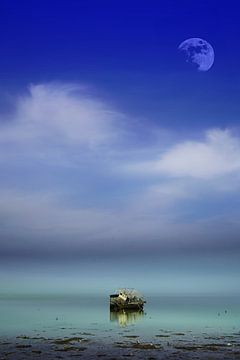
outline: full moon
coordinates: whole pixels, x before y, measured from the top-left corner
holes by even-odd
[[[191,38],[184,41],[180,44],[178,48],[181,53],[185,56],[186,62],[193,64],[200,71],[208,71],[212,66],[214,62],[214,52],[213,48],[207,41],[200,38]]]

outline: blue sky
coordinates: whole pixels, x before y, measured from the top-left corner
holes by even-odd
[[[165,253],[180,257],[196,254],[218,256],[220,264],[224,254],[231,260],[231,254],[239,253],[240,207],[239,199],[240,159],[239,105],[240,59],[238,9],[236,3],[230,1],[225,4],[215,1],[129,1],[1,1],[0,9],[0,212],[1,258],[68,258],[117,257],[126,254],[138,258]],[[215,63],[207,73],[198,71],[185,62],[178,50],[179,43],[190,37],[200,37],[210,42],[215,52]]]
[[[31,2],[27,1],[2,1],[0,5],[1,15],[1,50],[0,67],[2,98],[2,108],[7,107],[9,100],[5,94],[6,89],[12,94],[17,90],[22,91],[30,83],[47,83],[53,81],[74,82],[87,84],[96,95],[112,103],[122,111],[130,113],[134,116],[147,116],[148,121],[186,131],[189,126],[199,128],[206,126],[227,126],[235,124],[238,112],[237,99],[239,74],[238,69],[240,53],[236,43],[239,33],[236,4],[229,2],[225,5],[215,1],[195,3],[188,1],[149,2],[143,1],[120,2],[102,1],[51,1],[51,3],[40,1]],[[188,69],[187,64],[182,61],[176,51],[177,47],[185,38],[199,36],[209,41],[214,46],[216,60],[211,72],[200,75]]]

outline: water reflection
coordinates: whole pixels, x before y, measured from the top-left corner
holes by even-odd
[[[129,310],[120,310],[118,311],[110,311],[110,321],[117,322],[118,322],[119,326],[121,327],[125,327],[128,325],[133,324],[138,321],[142,319],[145,314],[144,311],[138,310],[139,311]]]

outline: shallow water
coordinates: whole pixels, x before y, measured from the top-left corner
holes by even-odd
[[[108,296],[81,295],[55,296],[47,295],[43,296],[0,296],[0,335],[9,337],[21,334],[31,335],[44,332],[49,336],[59,336],[63,331],[66,336],[79,332],[93,333],[100,338],[107,338],[109,332],[116,337],[120,334],[128,334],[141,336],[145,339],[149,339],[158,334],[169,331],[178,333],[183,332],[183,336],[187,336],[188,333],[225,335],[240,332],[240,299],[236,297],[225,297],[205,296],[199,297],[179,296],[146,296],[147,303],[143,313],[133,312],[110,313],[109,309]]]

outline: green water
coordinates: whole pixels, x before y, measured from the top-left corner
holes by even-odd
[[[240,332],[240,301],[238,297],[194,296],[147,296],[147,303],[143,313],[136,312],[128,313],[110,313],[107,293],[106,296],[85,295],[51,296],[0,296],[0,336],[16,336],[22,334],[31,335],[45,333],[50,336],[59,336],[64,330],[64,335],[69,335],[75,332],[89,332],[102,337],[106,336],[109,331],[117,336],[118,332],[128,330],[132,333],[147,337],[153,336],[161,331],[176,331],[211,334],[209,333],[226,334]]]

